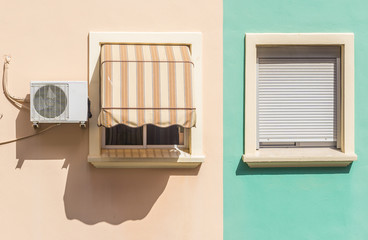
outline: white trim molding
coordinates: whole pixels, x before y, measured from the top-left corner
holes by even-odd
[[[93,116],[89,121],[89,150],[88,161],[96,167],[109,167],[150,168],[155,167],[182,168],[191,168],[196,167],[202,163],[204,159],[203,150],[203,126],[202,103],[202,33],[192,32],[105,32],[89,32],[89,98],[91,102],[91,111]],[[118,156],[113,158],[104,156],[101,151],[102,147],[101,137],[103,132],[97,125],[97,120],[100,110],[100,54],[101,44],[105,43],[124,44],[173,44],[188,45],[190,48],[194,65],[193,72],[193,96],[196,108],[196,127],[191,129],[189,143],[190,153],[181,155],[177,158],[165,158],[149,159],[143,158],[125,159]]]
[[[346,166],[357,159],[354,148],[354,33],[246,33],[245,38],[245,101],[244,150],[243,161],[247,163],[250,167],[300,167],[323,166]],[[301,148],[297,149],[282,148],[262,149],[257,150],[257,47],[264,46],[293,46],[291,45],[308,46],[341,46],[341,65],[340,120],[339,133],[341,147],[337,149],[327,149],[309,148],[307,152]]]

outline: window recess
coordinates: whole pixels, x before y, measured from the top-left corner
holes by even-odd
[[[258,137],[257,148],[265,146],[299,147],[310,146],[327,146],[325,145],[337,147],[339,118],[339,99],[340,46],[334,46],[324,47],[320,46],[284,46],[280,47],[259,47],[257,63],[258,67],[257,76],[257,131]]]

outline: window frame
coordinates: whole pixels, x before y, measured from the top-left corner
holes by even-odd
[[[91,102],[91,109],[92,117],[89,121],[89,150],[88,161],[96,167],[122,167],[153,168],[157,167],[190,168],[196,167],[202,163],[204,159],[202,138],[203,128],[202,101],[202,34],[197,32],[182,32],[168,33],[138,32],[89,32],[89,98]],[[102,44],[142,44],[189,45],[194,65],[193,72],[193,96],[196,108],[196,127],[191,128],[188,139],[188,152],[183,152],[179,149],[179,156],[174,158],[171,156],[166,157],[148,158],[139,157],[135,159],[116,156],[112,157],[103,154],[103,144],[102,140],[104,129],[97,126],[97,120],[100,110],[100,50]],[[171,147],[175,150],[175,146]],[[134,149],[134,147],[126,149]]]
[[[250,167],[299,167],[322,166],[345,166],[357,159],[354,149],[354,33],[246,33],[245,38],[245,85],[244,126],[244,148],[243,161],[247,163]],[[340,74],[341,87],[340,90],[340,126],[338,126],[340,141],[340,149],[324,148],[308,148],[308,152],[302,148],[270,148],[257,150],[257,47],[266,46],[296,46],[294,45],[307,46],[327,46],[332,45],[341,47]]]

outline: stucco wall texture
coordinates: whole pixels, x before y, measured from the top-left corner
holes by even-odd
[[[290,240],[316,239],[357,240],[368,239],[368,230],[366,226],[368,221],[368,173],[368,157],[367,138],[368,132],[367,95],[368,83],[367,79],[368,27],[367,2],[362,0],[345,1],[315,0],[308,1],[286,0],[273,1],[269,0],[260,1],[242,0],[224,0],[224,145],[224,240],[242,239],[257,240],[275,239]],[[309,32],[332,33],[351,32],[355,34],[355,150],[359,160],[346,168],[249,169],[240,159],[243,153],[244,95],[244,34],[248,33],[296,33]]]
[[[25,97],[29,92],[30,80],[56,80],[88,80],[88,35],[89,31],[140,32],[201,32],[203,39],[203,79],[204,151],[206,158],[201,167],[196,169],[97,169],[87,163],[88,145],[88,129],[81,129],[76,125],[63,125],[53,129],[42,135],[18,142],[0,146],[0,239],[127,239],[131,240],[152,239],[222,239],[222,66],[222,2],[218,0],[193,1],[162,0],[152,1],[121,1],[115,0],[95,1],[24,1],[1,1],[0,14],[0,56],[11,53],[12,59],[9,72],[9,89],[13,96]],[[11,105],[1,92],[0,97],[0,113],[4,114],[0,122],[0,142],[34,133],[27,110],[20,110]]]

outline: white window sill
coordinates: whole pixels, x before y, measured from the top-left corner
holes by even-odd
[[[200,165],[204,160],[204,156],[194,156],[182,151],[174,149],[103,149],[100,156],[88,156],[88,161],[92,164],[97,168],[194,168]]]
[[[357,159],[356,153],[342,153],[339,149],[327,148],[262,148],[264,149],[257,150],[255,154],[244,154],[242,158],[244,162],[248,164],[248,166],[252,168],[273,167],[344,167],[348,165]]]

